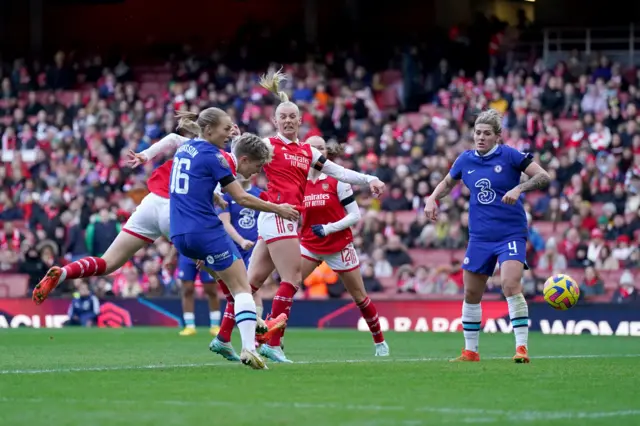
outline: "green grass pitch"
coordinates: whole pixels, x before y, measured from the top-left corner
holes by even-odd
[[[386,333],[393,355],[388,359],[375,359],[369,334],[353,331],[288,329],[285,341],[288,356],[298,363],[281,366],[270,362],[268,371],[255,371],[222,359],[208,351],[209,336],[204,328],[194,337],[179,337],[176,329],[138,328],[130,329],[6,329],[0,340],[0,424],[13,426],[104,425],[252,425],[409,426],[446,424],[531,425],[640,425],[640,404],[637,392],[640,375],[640,339],[620,337],[530,335],[531,364],[514,364],[510,358],[515,351],[512,334],[483,334],[480,339],[482,363],[449,363],[446,359],[458,355],[463,342],[462,334],[410,333]]]

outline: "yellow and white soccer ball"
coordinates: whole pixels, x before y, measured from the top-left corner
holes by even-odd
[[[545,283],[543,293],[545,301],[558,310],[567,310],[574,306],[578,302],[580,294],[579,284],[574,279],[567,275],[563,274],[557,274],[548,278]]]

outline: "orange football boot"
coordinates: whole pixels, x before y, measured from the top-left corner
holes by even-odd
[[[513,360],[517,363],[530,363],[530,359],[528,355],[528,351],[526,346],[522,345],[516,348],[516,353],[513,358]]]
[[[479,362],[480,358],[479,353],[468,350],[463,349],[461,355],[458,357],[450,360],[450,362]]]
[[[32,294],[32,300],[38,305],[46,300],[50,292],[54,290],[57,286],[61,276],[62,270],[59,266],[54,266],[50,268],[45,276],[35,287]]]
[[[287,323],[288,318],[286,314],[282,313],[275,318],[266,318],[265,322],[269,330],[265,333],[260,335],[256,335],[256,339],[259,344],[266,343],[274,334],[276,332],[285,328]]]

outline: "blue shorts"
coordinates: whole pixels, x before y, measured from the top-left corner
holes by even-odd
[[[195,263],[192,259],[182,255],[179,255],[178,268],[178,279],[185,281],[195,281],[197,275],[199,274],[201,282],[207,284],[215,282],[214,278],[207,272],[203,270],[202,271],[198,271]]]
[[[183,234],[172,237],[172,242],[177,250],[180,254],[192,259],[203,260],[208,267],[215,271],[223,271],[227,269],[237,260],[241,258],[240,254],[235,244],[227,233],[223,231],[216,231],[193,234]]]
[[[526,239],[517,239],[515,240],[508,240],[500,242],[486,242],[470,241],[468,245],[462,267],[462,269],[472,272],[485,275],[492,276],[495,270],[496,262],[501,265],[504,261],[515,260],[524,264],[525,269],[529,269],[526,260]]]

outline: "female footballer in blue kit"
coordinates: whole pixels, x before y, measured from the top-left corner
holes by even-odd
[[[213,197],[218,182],[237,203],[251,209],[275,213],[287,220],[298,220],[299,215],[294,206],[287,204],[278,205],[264,201],[249,194],[236,182],[228,163],[220,152],[232,129],[230,117],[223,111],[217,108],[209,108],[197,113],[178,111],[179,127],[200,136],[179,146],[174,156],[170,182],[170,238],[179,253],[190,258],[203,260],[205,265],[214,271],[227,285],[235,299],[234,312],[242,343],[241,362],[255,369],[265,369],[266,365],[255,349],[256,307],[247,278],[246,268],[238,250],[215,212]],[[269,161],[272,148],[265,142],[263,158]],[[240,138],[259,138],[251,134],[244,134]]]
[[[455,161],[448,175],[437,186],[427,200],[424,211],[428,218],[436,221],[438,210],[436,201],[446,196],[460,180],[470,189],[469,218],[469,242],[463,263],[464,299],[462,311],[462,320],[465,343],[461,356],[451,361],[479,361],[478,344],[482,318],[481,301],[489,276],[493,275],[497,261],[500,266],[502,289],[507,300],[509,313],[516,340],[516,354],[512,359],[518,363],[529,363],[527,346],[528,332],[528,307],[522,292],[521,280],[526,264],[527,221],[521,194],[530,191],[543,189],[548,186],[550,179],[546,171],[533,161],[531,154],[523,153],[499,143],[502,117],[497,111],[491,109],[481,113],[476,119],[473,134],[475,149],[463,152]],[[520,184],[522,172],[530,178]]]

